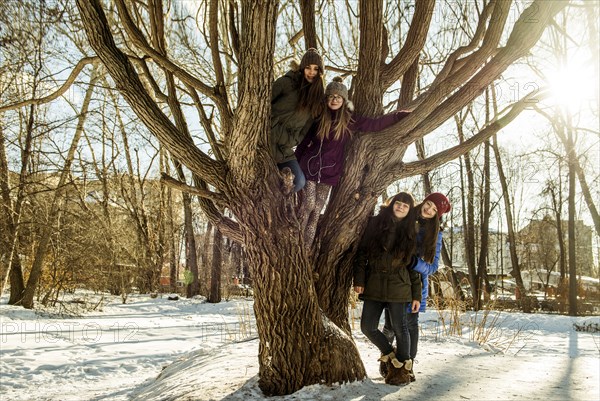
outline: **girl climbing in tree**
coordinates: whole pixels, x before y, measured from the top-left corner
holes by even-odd
[[[272,154],[280,170],[288,167],[294,176],[294,192],[299,191],[305,184],[304,176],[295,157],[293,148],[302,140],[315,119],[321,115],[324,107],[322,100],[324,92],[324,83],[323,76],[324,70],[323,61],[316,49],[311,48],[303,56],[299,65],[293,64],[292,69],[273,83],[272,89],[271,112],[271,139]]]
[[[305,186],[304,197],[300,212],[300,219],[303,225],[304,233],[304,243],[307,248],[311,247],[315,234],[319,216],[332,187],[337,185],[344,170],[345,147],[350,138],[358,131],[374,132],[382,130],[399,121],[410,113],[403,111],[398,111],[376,118],[366,118],[353,113],[353,104],[348,98],[348,89],[343,83],[341,77],[336,77],[327,86],[325,93],[326,108],[319,120],[314,123],[308,133],[296,149],[295,153],[307,182]]]
[[[386,364],[387,371],[385,382],[392,385],[408,384],[410,380],[409,373],[413,367],[409,355],[410,349],[406,315],[408,310],[414,313],[418,311],[421,301],[421,277],[412,267],[416,261],[416,247],[415,214],[410,212],[414,204],[413,196],[403,191],[390,199],[381,209],[378,215],[370,219],[365,232],[359,244],[354,264],[354,289],[364,299],[361,320],[361,330],[365,335],[381,352],[380,362]],[[379,321],[385,307],[389,310],[392,328],[398,347],[394,349],[384,334],[378,329]]]

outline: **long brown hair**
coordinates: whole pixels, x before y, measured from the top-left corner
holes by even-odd
[[[298,72],[299,76],[297,79],[299,85],[298,89],[299,93],[298,110],[307,110],[313,119],[318,118],[323,113],[324,107],[323,99],[324,95],[324,80],[320,69],[318,76],[316,76],[312,83],[307,81],[304,75],[304,70],[300,69]]]
[[[440,230],[440,219],[437,213],[431,218],[426,219],[421,216],[421,209],[424,203],[423,201],[414,208],[415,214],[417,217],[417,230],[418,230],[423,232],[420,243],[418,244],[417,253],[428,263],[433,263],[434,258],[435,258],[438,235]]]
[[[373,229],[370,233],[370,244],[368,244],[368,250],[369,254],[375,256],[375,254],[385,251],[384,246],[384,242],[392,228],[396,228],[394,233],[395,239],[392,248],[390,251],[395,259],[400,259],[403,265],[408,265],[412,257],[416,252],[416,240],[415,221],[416,215],[413,211],[414,207],[414,199],[411,194],[404,192],[400,192],[388,200],[385,205],[381,208],[379,214],[374,217]],[[410,210],[406,217],[399,221],[394,216],[393,207],[396,200],[410,205]]]
[[[325,105],[325,110],[319,123],[317,135],[318,139],[322,140],[329,137],[332,130],[332,124],[333,126],[333,140],[338,141],[342,139],[346,135],[352,135],[351,131],[348,127],[352,120],[352,114],[347,106],[347,102],[344,100],[341,108],[336,111],[327,110],[329,109]]]

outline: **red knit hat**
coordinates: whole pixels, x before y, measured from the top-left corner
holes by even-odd
[[[425,198],[423,202],[428,201],[428,200],[432,202],[436,205],[438,217],[440,217],[451,210],[451,205],[447,197],[441,193],[435,192],[430,194]]]

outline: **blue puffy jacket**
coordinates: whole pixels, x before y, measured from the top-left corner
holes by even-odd
[[[413,269],[421,274],[422,286],[422,293],[421,304],[419,312],[424,312],[426,309],[426,303],[428,295],[428,276],[438,271],[439,265],[439,261],[442,245],[442,231],[438,232],[438,237],[436,245],[436,250],[433,262],[429,263],[425,262],[421,257],[419,257],[416,265]],[[422,241],[423,233],[422,229],[417,235],[417,245]]]

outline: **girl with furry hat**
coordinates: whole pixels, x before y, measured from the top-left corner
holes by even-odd
[[[388,200],[381,209],[378,215],[371,218],[359,243],[354,263],[354,291],[363,297],[363,307],[361,319],[361,331],[381,352],[380,362],[385,364],[387,369],[386,383],[396,385],[409,383],[412,366],[409,356],[410,349],[406,314],[418,311],[421,301],[421,277],[412,267],[416,261],[415,253],[417,244],[415,226],[414,199],[409,193],[401,192]],[[392,328],[398,346],[394,349],[384,334],[377,328],[384,308],[388,308]]]
[[[324,70],[323,60],[315,48],[310,48],[303,56],[299,65],[293,64],[292,69],[273,83],[272,89],[271,112],[271,150],[279,169],[289,168],[294,176],[294,188],[296,192],[304,186],[305,182],[304,176],[295,157],[293,148],[302,140],[315,119],[320,116],[324,107],[322,100],[324,92],[324,82],[323,78]]]
[[[295,153],[307,182],[305,186],[304,197],[300,212],[301,221],[304,226],[304,243],[307,248],[311,247],[315,235],[318,219],[332,187],[337,185],[344,170],[345,148],[348,141],[357,131],[374,132],[380,131],[394,124],[410,113],[403,111],[398,111],[376,118],[366,118],[353,113],[353,104],[348,98],[348,90],[341,77],[336,77],[327,86],[325,93],[326,108],[318,121],[313,124],[308,133],[296,149]]]
[[[442,245],[442,233],[441,220],[443,215],[451,210],[450,200],[443,194],[436,191],[426,196],[421,203],[414,208],[417,222],[416,227],[417,254],[418,258],[414,270],[421,275],[422,287],[422,297],[419,309],[415,312],[407,314],[407,320],[410,348],[410,358],[413,362],[417,354],[419,331],[418,322],[419,312],[425,312],[429,286],[428,277],[438,271],[439,261]],[[385,311],[385,323],[383,331],[389,342],[393,344],[394,336],[389,311]],[[380,364],[380,372],[384,378],[387,373],[385,364]],[[410,373],[411,382],[417,380],[411,368]]]

